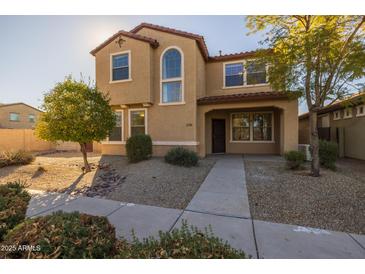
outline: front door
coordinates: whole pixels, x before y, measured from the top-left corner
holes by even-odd
[[[212,122],[212,152],[215,153],[225,153],[226,149],[225,148],[225,119],[213,119]]]

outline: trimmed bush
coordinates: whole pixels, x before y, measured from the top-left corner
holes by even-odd
[[[109,223],[106,217],[100,217],[81,214],[77,212],[69,213],[56,212],[54,214],[33,219],[29,219],[14,228],[4,239],[3,245],[10,245],[21,246],[26,245],[34,248],[29,251],[17,250],[4,251],[0,253],[0,258],[98,258],[108,258],[115,255],[115,250],[116,240],[114,227]]]
[[[0,185],[0,242],[7,233],[7,232],[25,219],[27,207],[31,197],[30,196],[27,191],[24,190],[24,184],[17,182],[9,183],[5,185]]]
[[[133,136],[127,139],[126,146],[127,155],[129,162],[133,163],[148,159],[151,157],[152,153],[152,141],[150,136],[148,135],[144,135],[139,135]]]
[[[285,157],[288,168],[293,169],[300,169],[305,160],[305,155],[303,152],[299,151],[290,151],[286,153],[285,153],[284,157]]]
[[[20,150],[18,151],[5,151],[0,153],[0,168],[3,167],[13,165],[25,165],[30,163],[34,161],[34,157],[31,153]]]
[[[333,142],[329,142],[324,140],[320,140],[319,145],[319,152],[320,164],[325,167],[333,170],[337,169],[335,164],[337,159],[338,153],[338,147],[337,143]]]
[[[177,147],[169,150],[167,154],[165,156],[165,161],[168,163],[175,165],[188,167],[195,166],[198,164],[198,159],[199,161],[198,155],[193,151],[186,149],[182,147]]]
[[[143,259],[156,258],[176,258],[195,259],[193,258],[205,259],[232,258],[230,259],[241,258],[245,258],[244,252],[233,248],[219,238],[215,237],[210,229],[207,229],[203,232],[194,227],[189,228],[185,220],[182,226],[180,229],[175,229],[171,232],[159,232],[159,240],[152,237],[141,241],[134,237],[133,243],[129,244],[125,242],[119,242],[117,255],[116,258],[139,258]]]

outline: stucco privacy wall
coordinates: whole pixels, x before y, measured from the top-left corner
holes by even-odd
[[[199,156],[205,156],[211,150],[210,140],[211,138],[209,128],[207,130],[207,121],[211,116],[210,112],[221,110],[225,110],[229,112],[238,110],[266,108],[276,108],[275,123],[280,125],[278,130],[275,125],[274,131],[279,132],[278,141],[273,145],[265,147],[273,152],[278,151],[277,153],[283,154],[285,152],[291,150],[298,150],[298,104],[297,100],[272,100],[270,101],[258,101],[226,104],[202,105],[198,107],[198,117],[199,139],[201,144],[207,144],[199,146]],[[232,144],[227,146],[231,153],[257,153],[271,153],[261,150],[254,152],[247,146],[237,146]],[[229,128],[229,120],[226,124],[226,129]],[[229,134],[227,139],[229,142]]]
[[[310,143],[309,132],[309,119],[307,118],[303,118],[305,119],[299,119],[298,124],[299,122],[299,144],[308,144]]]
[[[0,151],[18,150],[33,151],[44,151],[56,149],[56,145],[53,143],[38,139],[34,134],[34,130],[30,129],[0,129]]]
[[[50,151],[54,150],[63,151],[79,151],[80,149],[79,144],[74,142],[59,142],[55,143],[42,140],[36,137],[33,129],[0,129],[0,151],[15,151],[19,150],[39,152],[42,151]],[[101,152],[101,144],[94,142],[93,145],[93,152]]]

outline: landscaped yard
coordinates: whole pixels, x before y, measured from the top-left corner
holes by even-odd
[[[214,164],[214,159],[208,158],[200,160],[198,166],[189,168],[171,165],[164,162],[164,159],[155,157],[148,160],[133,164],[129,164],[126,157],[118,156],[101,156],[92,152],[88,157],[93,169],[90,173],[83,174],[81,170],[83,164],[81,153],[66,152],[68,153],[57,153],[38,156],[33,163],[23,166],[11,166],[0,168],[0,183],[5,183],[10,181],[21,180],[27,183],[29,189],[75,193],[82,193],[89,196],[100,197],[126,202],[173,208],[185,208]]]
[[[246,157],[245,162],[248,193],[251,211],[254,219],[264,220],[281,223],[293,224],[346,232],[365,234],[365,161],[342,159],[337,162],[338,171],[334,171],[325,169],[321,170],[322,177],[316,178],[309,176],[309,164],[303,170],[293,171],[286,168],[284,161],[278,159],[269,159],[263,162],[263,159]]]

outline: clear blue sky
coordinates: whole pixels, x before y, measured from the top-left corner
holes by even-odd
[[[245,16],[0,16],[0,99],[0,103],[23,102],[39,107],[42,103],[43,94],[51,89],[56,82],[63,80],[65,76],[71,74],[78,78],[81,72],[84,77],[94,79],[95,72],[94,65],[94,58],[88,53],[107,38],[119,30],[129,30],[142,22],[150,22],[199,34],[204,36],[211,56],[217,54],[220,49],[224,54],[257,49],[259,45],[258,41],[263,39],[263,35],[246,36],[248,31],[245,27]]]

